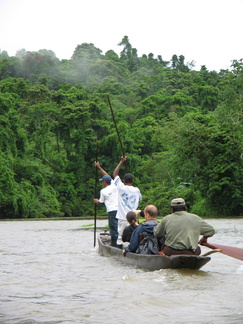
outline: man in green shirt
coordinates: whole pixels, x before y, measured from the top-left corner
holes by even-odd
[[[154,235],[157,237],[161,237],[165,234],[165,245],[162,247],[161,254],[167,255],[182,254],[187,254],[198,255],[202,252],[198,244],[199,236],[203,234],[203,236],[200,242],[205,242],[207,238],[213,236],[215,232],[214,228],[198,216],[194,214],[188,213],[185,202],[183,198],[176,198],[171,201],[171,206],[172,214],[168,215],[163,218],[161,223],[154,227]]]

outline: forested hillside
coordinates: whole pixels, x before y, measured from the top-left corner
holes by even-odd
[[[232,70],[208,71],[206,66],[202,66],[200,71],[193,70],[193,62],[187,64],[183,55],[173,55],[170,62],[163,61],[162,56],[155,58],[152,53],[138,57],[136,49],[132,47],[126,35],[120,43],[121,51],[119,56],[112,49],[104,54],[92,44],[85,43],[77,46],[70,60],[59,60],[51,50],[41,50],[34,52],[18,51],[14,57],[9,57],[6,51],[0,53],[0,208],[0,218],[19,218],[69,216],[90,216],[94,214],[95,162],[97,140],[99,145],[98,159],[102,167],[111,175],[122,154],[107,98],[107,93],[111,101],[117,125],[128,160],[127,168],[135,176],[135,185],[139,187],[143,195],[142,208],[148,203],[154,204],[158,207],[160,216],[169,213],[169,203],[171,199],[180,196],[186,199],[190,206],[190,211],[202,216],[222,217],[243,215],[243,126],[243,59],[232,61]],[[99,206],[98,215],[105,215],[105,209]],[[124,166],[121,171],[121,177],[125,171]]]

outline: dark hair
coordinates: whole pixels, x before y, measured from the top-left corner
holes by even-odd
[[[136,221],[137,220],[137,216],[135,212],[131,211],[129,211],[126,216],[127,221],[131,224],[134,219]]]
[[[125,183],[129,183],[129,184],[133,183],[133,178],[132,174],[128,173],[127,172],[124,176],[124,179],[123,179]]]
[[[144,210],[141,210],[140,215],[141,217],[145,217]]]
[[[179,211],[183,211],[187,209],[186,205],[180,205],[176,206],[173,206],[171,207],[173,212]]]

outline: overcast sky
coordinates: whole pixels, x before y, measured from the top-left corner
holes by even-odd
[[[169,61],[173,54],[185,55],[185,62],[196,61],[195,69],[200,69],[201,65],[205,65],[210,70],[218,70],[230,67],[232,60],[243,58],[243,0],[126,0],[120,1],[111,0],[0,0],[0,51],[6,50],[10,56],[15,55],[18,50],[23,48],[29,51],[37,51],[41,49],[53,50],[59,59],[70,59],[77,45],[84,43],[92,43],[104,53],[112,48],[118,55],[123,48],[117,45],[126,34],[129,38],[132,47],[136,48],[139,55],[153,53],[155,57],[160,54],[164,60]]]

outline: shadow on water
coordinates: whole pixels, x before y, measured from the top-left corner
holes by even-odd
[[[179,272],[177,273],[183,276],[189,277],[191,278],[192,276],[201,277],[205,277],[212,276],[208,272],[203,270],[203,269],[198,270],[183,269],[179,269],[175,270],[175,271]]]

